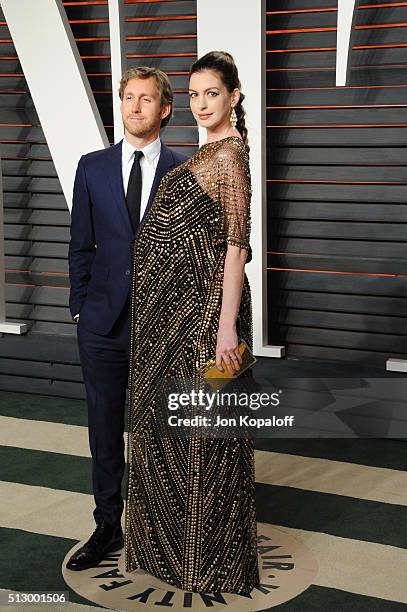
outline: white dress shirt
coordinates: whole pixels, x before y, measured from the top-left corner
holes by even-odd
[[[130,174],[134,160],[134,152],[138,150],[143,152],[143,156],[140,159],[140,165],[142,177],[142,189],[140,211],[140,220],[142,219],[148,202],[161,150],[161,142],[159,137],[142,149],[138,149],[128,142],[124,136],[122,147],[122,173],[124,193],[127,194],[127,190]]]
[[[142,149],[138,149],[128,142],[124,136],[122,143],[122,173],[124,193],[127,194],[127,190],[130,174],[134,160],[134,152],[137,150],[143,151],[143,155],[140,159],[140,163],[142,178],[142,189],[140,211],[140,220],[142,219],[148,202],[158,163],[161,151],[161,141],[159,137]],[[75,314],[74,318],[76,322],[79,320],[79,314]]]

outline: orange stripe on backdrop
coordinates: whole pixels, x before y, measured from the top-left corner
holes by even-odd
[[[198,18],[194,15],[190,16],[165,16],[143,17],[132,17],[126,18],[126,22],[135,22],[156,21],[161,21],[184,20],[195,20]]]
[[[333,86],[328,86],[324,87],[311,87],[289,88],[268,88],[267,91],[305,91],[322,90],[320,91],[327,90],[333,90],[333,89],[337,90],[337,87]],[[372,88],[370,89],[381,88],[394,88],[407,87],[407,84],[398,84],[396,85],[367,85],[341,86],[341,89],[367,89]]]
[[[195,57],[198,55],[195,53],[163,53],[161,54],[129,54],[128,53],[127,58],[137,58],[156,57]]]
[[[286,53],[307,52],[316,51],[314,52],[323,51],[336,51],[336,47],[331,47],[315,48],[309,47],[311,48],[300,48],[282,49],[266,50],[266,53]],[[372,45],[357,45],[352,47],[352,50],[370,49],[389,48],[397,48],[406,47],[407,43],[397,43],[393,44],[389,43],[390,44]]]
[[[269,271],[277,271],[298,272],[315,273],[332,274],[343,275],[364,276],[379,277],[402,278],[407,278],[407,275],[401,274],[394,274],[374,273],[354,272],[342,271],[320,270],[301,269],[291,268],[267,267],[266,269]]]
[[[283,29],[285,30],[266,30],[266,34],[271,35],[279,34],[302,33],[321,32],[336,31],[338,27],[334,26],[333,27],[311,28]],[[407,22],[400,22],[402,23],[384,24],[371,24],[355,26],[355,30],[386,28],[407,27]]]
[[[270,250],[272,251],[267,251],[268,256],[269,255],[289,255],[303,257],[309,257],[316,258],[326,257],[326,255],[320,254],[308,253],[288,252],[281,252]]]
[[[89,0],[87,1],[82,1],[74,2],[64,1],[63,4],[65,6],[77,6],[98,5],[106,5],[108,4],[108,0]]]
[[[2,160],[15,161],[44,161],[52,161],[51,157],[15,157],[4,156],[3,155]],[[6,141],[0,141],[0,143],[4,143]],[[38,144],[36,143],[30,143],[33,144]]]
[[[2,144],[26,144],[35,145],[39,144],[43,145],[47,145],[46,141],[38,141],[32,142],[34,141],[18,140],[6,140],[2,139],[0,142]]]
[[[393,181],[355,181],[333,180],[327,180],[297,179],[267,179],[266,183],[284,183],[291,184],[295,183],[306,184],[310,183],[317,184],[328,184],[351,185],[406,185],[407,182]],[[360,165],[359,167],[365,167]]]
[[[13,161],[31,161],[35,159],[36,160],[43,160],[46,158],[38,158],[16,157],[2,156],[2,160]],[[49,158],[50,160],[52,159],[50,158]]]
[[[109,20],[107,19],[79,19],[77,20],[69,20],[69,23],[72,24],[77,24],[102,23],[109,23]]]
[[[354,105],[313,105],[277,106],[266,106],[266,110],[289,109],[342,109],[365,108],[392,108],[407,107],[407,104],[372,104],[360,105],[356,104]]]
[[[318,32],[337,31],[336,25],[332,27],[314,28],[289,29],[281,30],[266,30],[266,34],[270,35],[283,34],[297,33]]]
[[[38,285],[34,283],[11,283],[7,282],[4,284],[11,286],[36,287]],[[41,287],[48,288],[55,288],[69,290],[70,288],[71,287],[59,286],[55,286],[41,285]]]
[[[194,39],[198,38],[196,34],[183,34],[181,35],[164,35],[142,36],[128,36],[127,35],[126,40],[157,40],[180,39]]]
[[[407,127],[407,124],[398,124],[393,124],[326,124],[304,125],[300,124],[282,125],[268,125],[265,127],[270,128],[325,128],[323,129],[331,128],[365,128],[392,127]]]
[[[407,43],[398,43],[396,44],[390,44],[370,45],[361,45],[353,46],[352,49],[354,50],[365,49],[369,49],[390,48],[397,48],[406,47]]]
[[[297,9],[290,10],[270,11],[266,11],[266,15],[292,14],[303,13],[327,12],[337,12],[337,8],[335,7],[331,7],[333,8],[319,8]]]
[[[395,2],[393,3],[385,3],[379,4],[365,5],[359,6],[359,9],[368,9],[385,8],[398,7],[407,6],[407,2]]]
[[[75,42],[96,42],[110,41],[110,38],[108,37],[82,37],[80,38],[74,38]]]
[[[337,7],[330,7],[328,8],[317,8],[299,9],[276,11],[267,11],[265,15],[291,14],[304,13],[329,12],[337,12]],[[394,7],[398,7],[407,6],[407,2],[396,2],[394,3],[386,3],[370,5],[362,5],[358,7],[358,10],[365,9]]]
[[[294,53],[299,52],[320,51],[336,51],[336,47],[327,47],[323,48],[302,48],[284,49],[266,50],[266,53]]]
[[[66,273],[55,271],[35,271],[31,270],[13,269],[7,269],[6,267],[5,271],[8,272],[25,272],[34,274],[39,275],[49,275],[47,274],[58,275],[68,277],[70,273]]]
[[[126,56],[129,60],[129,58],[166,57],[196,57],[196,53],[163,53],[161,54],[127,54]],[[111,59],[111,55],[80,55],[81,59]],[[167,72],[167,74],[188,74],[187,72],[183,72],[175,73]]]
[[[407,22],[400,22],[402,23],[382,24],[371,24],[355,26],[355,29],[361,30],[366,29],[373,29],[388,28],[405,27],[407,26]]]
[[[272,68],[266,69],[266,72],[318,72],[322,72],[335,71],[335,66],[323,68],[304,68],[300,67],[286,68]],[[394,68],[407,67],[407,64],[379,64],[377,65],[369,65],[369,68],[384,69],[390,68],[390,67]],[[351,69],[357,70],[361,69],[366,69],[366,65],[353,65]]]

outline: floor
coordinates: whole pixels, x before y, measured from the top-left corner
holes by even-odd
[[[406,610],[407,603],[407,445],[402,439],[360,439],[353,437],[284,438],[275,436],[256,440],[256,477],[259,547],[262,581],[266,586],[251,601],[225,598],[224,602],[194,599],[192,606],[167,594],[161,604],[171,606],[173,610],[189,608],[195,609],[272,610],[299,612],[325,609],[331,612],[346,610],[392,612]],[[156,609],[157,600],[124,599],[111,592],[105,597],[106,589],[96,581],[119,576],[117,557],[104,567],[115,568],[89,582],[94,590],[73,584],[62,569],[64,559],[71,549],[93,531],[90,458],[88,449],[86,403],[82,400],[0,391],[0,486],[1,490],[0,523],[1,554],[0,561],[0,597],[6,591],[69,591],[70,604],[63,608],[85,609],[106,608],[123,610]],[[324,364],[307,364],[307,375],[318,377],[342,376],[369,379],[392,376],[366,369],[355,373],[355,369],[332,370]],[[298,371],[299,363],[279,365],[278,375],[292,377]],[[266,359],[258,365],[258,373],[264,373]]]

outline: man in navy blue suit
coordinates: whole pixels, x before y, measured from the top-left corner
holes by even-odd
[[[124,505],[121,493],[121,485],[125,468],[124,445],[124,415],[129,368],[130,295],[133,244],[139,229],[147,216],[162,177],[187,158],[164,146],[159,137],[160,129],[167,124],[172,114],[173,92],[167,76],[156,68],[139,67],[127,70],[122,77],[119,91],[124,129],[124,140],[114,146],[82,156],[79,162],[75,180],[71,221],[71,238],[69,247],[70,309],[73,318],[77,323],[77,338],[87,398],[89,441],[92,458],[92,478],[95,503],[94,515],[96,529],[86,544],[73,554],[66,565],[69,570],[82,570],[98,564],[106,553],[123,547],[123,535],[120,523]]]

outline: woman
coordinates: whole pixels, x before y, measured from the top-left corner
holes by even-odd
[[[230,372],[237,370],[241,361],[237,343],[242,339],[252,346],[251,296],[243,265],[251,258],[249,242],[251,192],[246,129],[238,73],[232,56],[222,52],[211,52],[194,63],[190,76],[190,105],[197,122],[207,130],[207,141],[192,158],[166,175],[163,179],[149,215],[135,242],[132,293],[132,325],[130,345],[129,476],[126,513],[125,554],[126,571],[139,568],[185,591],[250,593],[259,580],[257,561],[253,445],[250,439],[185,439],[163,438],[158,434],[156,388],[159,381],[167,378],[192,379],[200,367],[216,354],[216,363],[220,370],[222,358]]]

